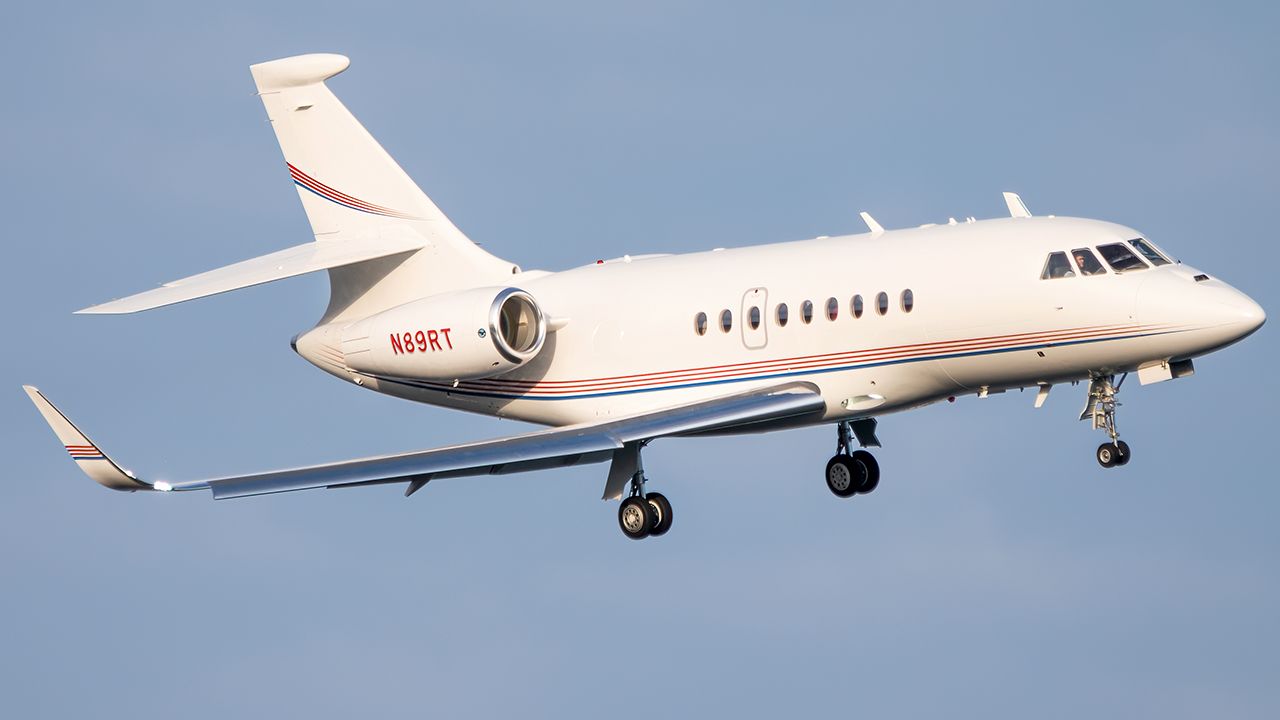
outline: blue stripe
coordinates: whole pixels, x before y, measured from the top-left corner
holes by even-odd
[[[73,459],[77,461],[86,460],[104,460],[106,459],[104,455],[98,455],[94,456],[72,456]]]
[[[344,207],[369,214],[390,217],[400,217],[397,215],[393,215],[386,213],[374,211],[341,201],[323,194],[295,179],[295,185],[308,191],[324,199]]]
[[[871,362],[862,364],[856,363],[827,368],[822,368],[701,381],[689,383],[569,395],[548,396],[466,390],[454,388],[443,388],[425,383],[401,380],[374,375],[366,375],[380,381],[448,394],[501,399],[518,399],[547,401],[583,399],[615,396],[763,380],[806,376],[851,370],[930,361],[999,354],[1011,352],[1149,337],[1184,332],[1185,330],[1165,331],[1104,338],[1095,338],[1064,342],[1054,342],[1012,347]]]

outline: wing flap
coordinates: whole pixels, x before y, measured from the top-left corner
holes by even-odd
[[[618,444],[612,437],[599,432],[569,436],[558,435],[555,431],[394,456],[380,457],[238,477],[205,481],[216,500],[326,487],[330,488],[360,484],[378,484],[432,478],[519,472],[566,464],[563,459],[603,454],[596,462],[608,459]]]

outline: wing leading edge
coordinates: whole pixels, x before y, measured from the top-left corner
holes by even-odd
[[[209,489],[216,500],[310,489],[408,482],[410,494],[431,479],[513,473],[608,461],[629,445],[663,437],[712,432],[818,414],[824,410],[825,403],[815,387],[807,383],[791,383],[612,420],[543,430],[516,436],[433,449],[254,474],[186,482],[147,482],[133,476],[107,457],[35,388],[23,387],[82,469],[100,484],[119,490],[188,490]],[[94,458],[76,457],[82,447]]]

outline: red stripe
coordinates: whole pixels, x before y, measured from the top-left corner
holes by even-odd
[[[724,366],[712,372],[684,371],[683,375],[619,383],[615,382],[596,387],[550,388],[536,386],[526,389],[524,394],[545,396],[580,392],[598,392],[658,385],[670,382],[689,382],[737,377],[763,372],[798,370],[811,370],[840,365],[853,360],[860,362],[878,361],[927,356],[935,351],[931,349],[921,349],[902,351],[891,347],[855,353],[837,354],[838,359],[813,359],[802,362],[776,363],[770,368],[731,366]],[[1035,343],[1032,337],[1013,343],[986,340],[950,341],[948,352],[998,348],[1002,346],[1014,348],[1027,343]],[[1102,330],[1054,338],[1059,341],[1104,337],[1108,335],[1116,334],[1116,330]],[[910,348],[930,348],[930,343],[911,346],[899,346]],[[477,387],[473,385],[472,389],[490,389],[483,386]],[[834,356],[810,356],[816,358],[829,358]],[[1051,335],[1063,335],[1060,331]],[[579,381],[582,385],[591,381]]]
[[[330,187],[313,178],[291,164],[287,163],[293,178],[304,182],[315,189],[322,191],[326,191],[336,198],[341,198],[356,204],[368,207],[370,209],[384,209],[345,194]]]
[[[377,207],[356,199],[347,199],[340,197],[333,191],[311,179],[304,176],[302,177],[294,176],[294,179],[326,198],[342,204],[350,205],[354,205],[361,209],[376,213],[383,212]]]
[[[895,346],[756,362],[714,366],[582,380],[552,381],[501,380],[495,379],[473,381],[465,384],[484,387],[580,389],[594,385],[614,385],[621,381],[688,379],[714,373],[740,370],[759,371],[811,367],[818,364],[876,357],[881,356],[908,355],[914,352],[954,351],[1001,344],[1010,338],[1016,338],[1015,345],[1040,340],[1055,342],[1135,329],[1140,326],[1102,326],[1097,328],[1079,328],[1070,330],[1010,335]]]
[[[382,213],[408,219],[412,217],[389,208],[372,204],[341,192],[311,177],[291,164],[287,163],[293,178],[331,199],[340,200],[359,206],[372,212]]]
[[[1027,342],[1042,338],[1055,341],[1066,339],[1083,331],[1114,332],[1134,329],[1141,326],[1097,326],[1048,332],[1027,333],[893,346],[864,350],[804,356],[775,360],[695,368],[573,381],[536,381],[488,379],[475,381],[476,383],[542,385],[578,385],[612,381],[666,376],[734,368],[747,368],[758,369],[813,360],[852,357],[864,354],[919,348],[938,349],[950,349],[958,346],[981,342],[1017,339],[1021,342]]]

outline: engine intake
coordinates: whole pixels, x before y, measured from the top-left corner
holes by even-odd
[[[512,362],[521,363],[535,356],[541,349],[546,337],[547,323],[536,302],[527,292],[513,288],[506,288],[495,297],[491,306],[489,328],[495,346],[502,355]]]

